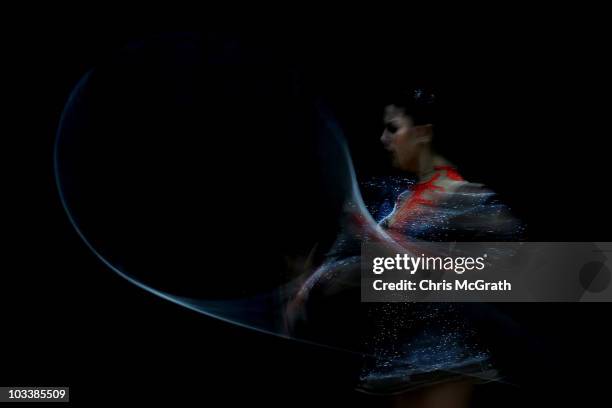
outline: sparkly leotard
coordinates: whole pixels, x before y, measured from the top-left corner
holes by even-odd
[[[360,230],[361,220],[359,214],[352,214],[348,205],[346,227],[329,253],[326,261],[305,283],[299,295],[304,304],[303,325],[307,337],[313,340],[359,351],[363,354],[362,366],[357,376],[357,389],[365,392],[386,394],[401,392],[420,386],[466,375],[485,380],[495,379],[497,375],[491,354],[483,342],[464,305],[449,303],[361,303],[358,292],[359,282],[360,245],[365,240],[377,240],[376,234]],[[465,181],[454,167],[438,165],[429,179],[415,185],[398,196],[392,211],[380,221],[380,225],[393,240],[401,244],[423,241],[432,242],[509,240],[520,234],[521,226],[496,199],[494,193],[480,185]]]

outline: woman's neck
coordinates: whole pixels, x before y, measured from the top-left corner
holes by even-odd
[[[447,160],[443,157],[430,150],[426,150],[421,156],[419,160],[419,169],[417,175],[419,182],[426,182],[431,179],[434,175],[436,171],[436,167],[441,166],[451,166],[452,164]]]

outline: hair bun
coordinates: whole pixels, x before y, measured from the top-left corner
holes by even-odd
[[[435,95],[434,93],[423,88],[416,88],[414,91],[414,101],[420,104],[434,104],[435,102]]]

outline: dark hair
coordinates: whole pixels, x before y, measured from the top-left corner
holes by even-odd
[[[415,125],[423,125],[427,124],[436,125],[437,121],[436,108],[436,94],[433,89],[424,87],[410,87],[412,88],[397,91],[387,99],[387,105],[393,105],[403,110],[405,114],[411,117]]]

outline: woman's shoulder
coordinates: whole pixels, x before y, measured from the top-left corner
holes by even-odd
[[[495,240],[503,241],[512,240],[520,240],[524,235],[524,225],[512,212],[509,206],[505,204],[493,190],[481,183],[465,182],[456,188],[453,192],[448,194],[444,204],[446,208],[453,212],[454,216],[452,222],[457,229],[471,233],[472,238],[486,241]]]

